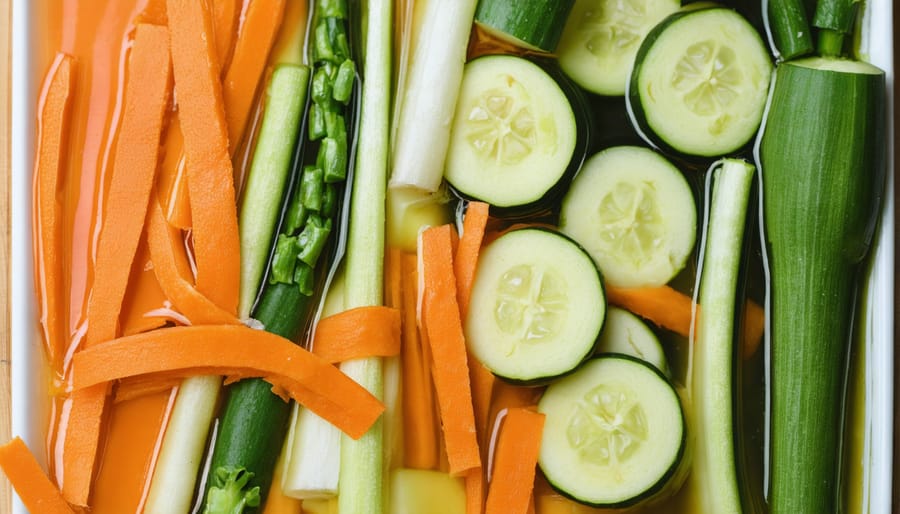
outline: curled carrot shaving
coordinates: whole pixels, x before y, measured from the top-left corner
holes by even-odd
[[[197,269],[197,289],[229,313],[236,313],[239,290],[240,264],[239,239],[233,175],[219,72],[210,14],[207,3],[193,0],[166,0],[176,92],[179,105],[179,119],[184,141],[191,211],[193,244]]]
[[[41,325],[49,359],[53,363],[63,355],[66,342],[63,330],[63,254],[60,229],[61,223],[61,208],[57,196],[60,185],[63,158],[73,86],[73,57],[58,53],[44,81],[38,120],[37,151],[34,173],[35,209],[33,214],[35,230],[38,237],[34,238],[35,274],[35,290],[39,292]]]
[[[485,514],[525,514],[529,512],[529,505],[532,501],[536,465],[540,449],[543,427],[545,419],[544,415],[525,408],[513,408],[508,411],[503,423],[495,454],[495,461],[486,503]]]
[[[150,257],[148,243],[145,231],[136,253],[132,267],[132,273],[123,303],[120,317],[121,335],[129,335],[161,327],[166,324],[167,319],[161,315],[153,315],[164,312],[167,306],[168,298],[162,290],[155,275]],[[156,203],[156,199],[151,199],[151,203]]]
[[[320,320],[316,327],[312,348],[314,353],[329,362],[336,363],[358,358],[373,357],[388,357],[398,355],[400,350],[400,339],[401,319],[399,310],[383,306],[366,306],[347,310]]]
[[[75,514],[58,490],[43,471],[34,456],[29,450],[21,438],[17,437],[8,443],[0,446],[0,465],[24,504],[30,512],[44,514]]]
[[[422,234],[421,245],[424,278],[423,319],[431,348],[433,374],[438,400],[450,473],[458,476],[471,469],[481,467],[481,462],[477,440],[465,343],[457,300],[456,284],[453,266],[453,229],[448,225],[426,229]]]
[[[174,306],[181,313],[193,324],[238,324],[239,320],[235,316],[221,308],[200,293],[188,280],[183,269],[186,264],[179,265],[176,248],[181,242],[174,232],[178,230],[169,225],[157,201],[153,200],[147,226],[148,241],[154,272],[161,287]]]
[[[167,328],[120,338],[76,353],[72,365],[72,387],[75,391],[127,377],[164,372],[182,371],[191,374],[209,374],[264,378],[286,391],[290,396],[354,438],[360,438],[383,412],[384,406],[370,393],[329,363],[290,341],[274,334],[237,325],[204,325]]]
[[[94,278],[88,311],[89,323],[86,344],[91,345],[116,337],[119,317],[128,282],[131,267],[142,231],[151,190],[155,179],[164,112],[168,104],[171,75],[167,29],[161,26],[138,24],[126,83],[124,113],[118,134],[109,188],[105,201]]]

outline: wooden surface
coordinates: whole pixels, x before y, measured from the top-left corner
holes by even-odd
[[[10,217],[9,212],[10,160],[10,35],[11,0],[0,0],[0,441],[4,442],[10,439],[10,371],[9,294]],[[11,511],[10,487],[4,475],[0,474],[0,513],[6,513]]]

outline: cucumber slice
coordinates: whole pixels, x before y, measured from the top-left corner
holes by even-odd
[[[652,134],[651,143],[686,154],[701,156],[719,156],[739,150],[753,138],[759,126],[765,106],[772,68],[771,58],[759,35],[749,22],[733,10],[717,7],[700,7],[681,11],[668,17],[649,33],[637,54],[629,86],[629,107],[646,139]]]
[[[606,320],[595,352],[603,354],[615,353],[633,356],[654,366],[668,376],[668,367],[666,357],[659,339],[649,326],[636,316],[627,310],[610,306],[607,312]]]
[[[589,252],[609,283],[622,287],[660,286],[672,279],[684,266],[694,246],[696,235],[696,207],[691,189],[681,172],[661,155],[647,148],[624,146],[609,148],[588,159],[563,200],[560,216],[560,230],[574,239]]]
[[[452,129],[444,177],[461,195],[502,207],[523,207],[538,202],[565,177],[574,153],[577,138],[575,116],[568,98],[555,80],[537,65],[523,58],[506,55],[492,55],[476,59],[466,65]]]
[[[568,237],[545,229],[527,228],[506,233],[484,248],[478,262],[478,271],[471,296],[469,313],[464,327],[470,350],[493,374],[514,382],[537,383],[568,373],[591,355],[604,322],[606,302],[600,274],[589,255]]]
[[[494,37],[519,47],[537,51],[552,52],[558,43],[574,0],[519,0],[513,3],[506,0],[480,0],[475,13],[475,21],[483,30]]]
[[[665,486],[671,481],[677,482],[683,474],[679,472],[686,445],[685,419],[679,398],[671,383],[655,368],[633,357],[622,355],[608,355],[590,360],[576,372],[550,385],[539,402],[538,411],[546,415],[539,459],[539,465],[549,483],[561,493],[579,502],[602,507],[626,507],[657,498],[673,489]]]
[[[642,42],[651,29],[666,17],[679,9],[681,0],[577,0],[568,19],[557,49],[559,64],[564,73],[585,89],[602,95],[613,96],[624,95],[635,57]]]

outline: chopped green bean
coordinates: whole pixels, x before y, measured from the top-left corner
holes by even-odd
[[[300,189],[301,201],[304,207],[308,210],[317,212],[321,209],[323,197],[324,179],[324,174],[322,168],[307,165],[304,169],[301,179]]]

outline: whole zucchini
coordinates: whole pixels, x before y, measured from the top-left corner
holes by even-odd
[[[764,215],[771,284],[772,412],[771,513],[832,513],[837,511],[837,486],[847,362],[860,266],[870,247],[884,184],[884,139],[885,79],[883,71],[866,63],[832,58],[810,58],[781,64],[777,69],[770,110],[760,145],[764,198]]]

